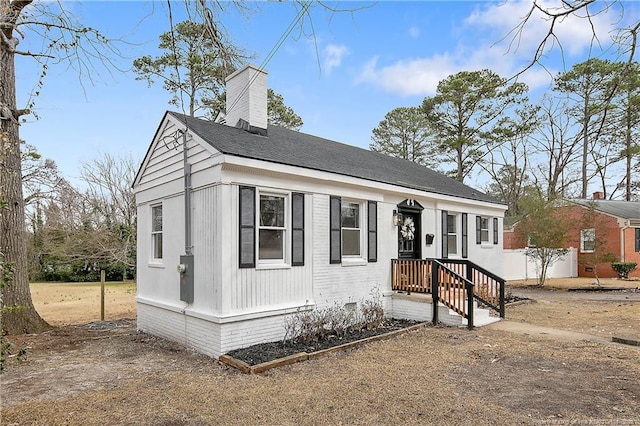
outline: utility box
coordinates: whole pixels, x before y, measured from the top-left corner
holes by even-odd
[[[180,300],[189,304],[193,303],[194,297],[194,262],[193,255],[180,255],[180,265],[179,263],[178,268],[180,283]]]

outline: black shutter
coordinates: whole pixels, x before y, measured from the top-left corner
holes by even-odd
[[[496,245],[499,243],[499,239],[498,222],[499,224],[498,218],[493,218],[493,244]]]
[[[292,266],[303,266],[305,254],[304,251],[304,199],[305,195],[302,193],[292,193],[291,211],[292,217]]]
[[[330,248],[330,263],[334,264],[337,263],[341,263],[341,198],[336,196],[330,196]]]
[[[462,257],[464,258],[468,258],[468,214],[466,213],[462,213]]]
[[[373,201],[368,201],[368,262],[377,262],[377,202]]]
[[[441,244],[442,246],[442,250],[441,257],[444,259],[448,258],[448,227],[447,225],[448,211],[442,209],[441,216],[441,228],[442,226],[441,233],[442,240]]]
[[[255,187],[239,186],[239,193],[239,268],[251,268],[255,267],[255,220],[256,216],[255,201]]]
[[[476,216],[476,244],[481,244],[482,240],[481,239],[481,223],[482,219],[481,216]]]
[[[636,228],[635,231],[635,250],[636,252],[640,252],[640,228]]]

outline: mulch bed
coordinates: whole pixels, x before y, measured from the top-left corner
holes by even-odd
[[[344,337],[330,336],[324,340],[305,343],[292,341],[281,342],[283,341],[259,344],[229,352],[227,355],[244,362],[251,366],[278,359],[304,352],[311,353],[375,336],[402,329],[418,324],[419,322],[410,320],[398,319],[385,319],[382,325],[374,329],[368,330],[357,330],[349,332]]]

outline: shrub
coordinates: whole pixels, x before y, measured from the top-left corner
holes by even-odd
[[[627,279],[629,274],[636,269],[637,263],[633,262],[615,262],[611,264],[612,269],[618,274],[618,278]]]
[[[359,311],[346,307],[335,302],[334,305],[319,309],[300,311],[284,320],[285,335],[283,342],[289,342],[312,343],[328,339],[331,335],[342,339],[350,331],[366,329],[370,330],[378,327],[382,324],[384,312],[379,294],[375,292],[372,299],[362,301]]]

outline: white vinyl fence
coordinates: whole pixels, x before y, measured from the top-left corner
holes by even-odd
[[[538,276],[538,266],[534,260],[527,256],[525,249],[505,249],[503,257],[504,264],[503,267],[503,278],[507,280],[536,279]],[[547,274],[547,278],[565,278],[578,276],[577,263],[577,248],[569,248],[567,254],[548,268]]]

